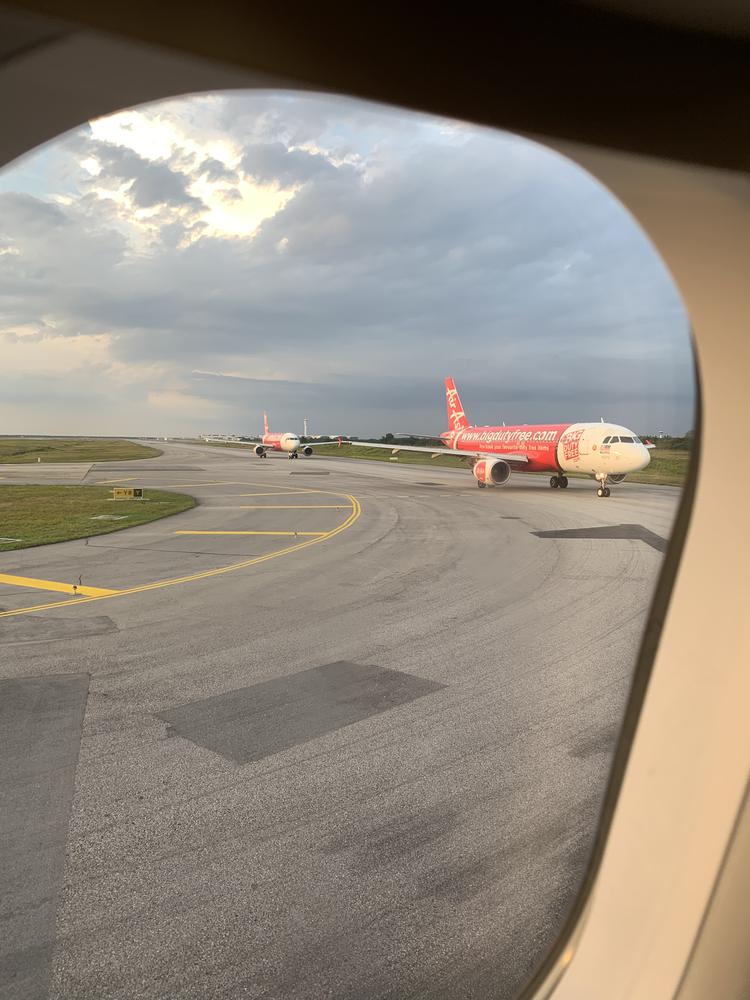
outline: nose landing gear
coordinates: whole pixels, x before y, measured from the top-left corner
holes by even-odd
[[[601,498],[603,497],[607,498],[610,497],[611,492],[609,488],[606,484],[608,478],[606,474],[597,474],[596,478],[599,482],[599,486],[597,490],[597,496]]]
[[[568,480],[566,476],[562,475],[555,475],[550,478],[550,488],[560,488],[565,489],[568,485]]]

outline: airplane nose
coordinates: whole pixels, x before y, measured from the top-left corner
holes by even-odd
[[[646,468],[650,462],[650,451],[641,444],[637,446],[637,451],[629,456],[629,463],[632,467],[627,471],[632,472],[637,472]]]

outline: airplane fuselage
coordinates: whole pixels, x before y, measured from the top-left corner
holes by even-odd
[[[288,453],[297,452],[301,444],[299,436],[292,433],[276,433],[270,432],[263,435],[261,441],[262,446],[268,450],[281,451]]]
[[[578,473],[596,476],[619,476],[638,471],[646,467],[650,458],[648,450],[633,432],[621,425],[601,422],[589,423],[471,427],[444,432],[440,438],[447,447],[474,452],[479,451],[488,455],[506,456],[510,453],[526,456],[523,462],[503,458],[514,470],[531,472]]]

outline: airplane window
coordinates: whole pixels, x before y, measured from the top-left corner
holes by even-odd
[[[621,439],[617,436],[613,436],[611,439],[611,443],[619,443]]]
[[[12,927],[21,966],[40,996],[119,996],[432,997],[513,998],[524,987],[558,936],[585,877],[641,639],[691,456],[695,390],[688,318],[666,269],[627,211],[579,167],[532,141],[460,123],[323,95],[250,90],[176,98],[88,122],[15,163],[0,175],[0,641],[0,713],[6,706],[28,774],[49,774],[55,795],[13,795],[13,828],[37,831],[0,870],[45,874],[15,885]],[[601,452],[602,418],[635,434],[661,435],[658,448]]]
[[[610,442],[612,437],[608,436],[603,440],[603,444],[611,443]]]
[[[620,436],[620,442],[623,443],[632,443],[634,442],[634,438],[629,436]]]

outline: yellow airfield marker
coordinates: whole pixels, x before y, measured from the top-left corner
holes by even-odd
[[[234,530],[181,530],[173,532],[177,535],[227,535],[231,536],[258,535],[289,536],[318,536],[327,535],[329,532],[290,531]]]
[[[116,590],[92,587],[67,583],[30,578],[4,574],[0,574],[0,584],[59,592],[90,597],[112,596],[120,592]]]

